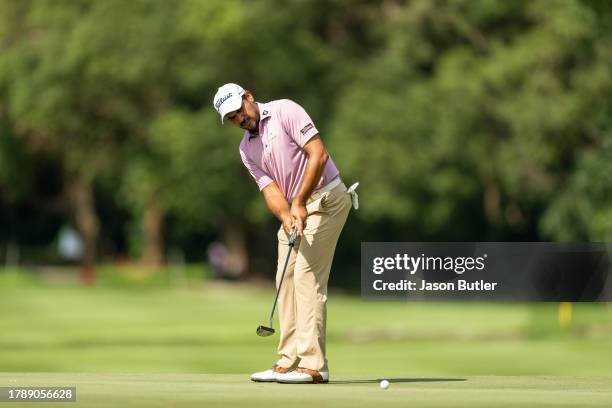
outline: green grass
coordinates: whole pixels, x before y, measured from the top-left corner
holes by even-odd
[[[205,282],[182,290],[153,287],[142,289],[107,286],[84,288],[67,283],[55,284],[0,278],[0,373],[0,385],[76,385],[79,390],[79,405],[90,406],[242,406],[275,401],[269,407],[302,400],[332,406],[364,405],[399,406],[408,402],[415,406],[612,406],[612,309],[606,304],[576,304],[571,327],[563,330],[557,326],[557,304],[415,303],[366,303],[358,298],[331,294],[329,303],[328,350],[332,380],[340,382],[327,386],[300,387],[249,383],[248,373],[268,367],[275,361],[276,336],[261,339],[254,334],[257,325],[265,322],[274,293],[271,284],[260,287]],[[381,391],[373,381],[380,378],[400,379],[387,391]],[[438,381],[447,377],[466,381]],[[416,381],[431,378],[437,381]]]
[[[609,378],[577,377],[503,377],[499,376],[438,378],[390,378],[392,384],[388,390],[381,390],[378,386],[378,379],[371,377],[346,377],[326,385],[297,385],[252,383],[243,375],[211,374],[0,374],[0,386],[76,386],[77,403],[52,403],[53,407],[183,407],[277,407],[300,406],[327,407],[402,407],[406,406],[425,407],[577,407],[609,407],[612,403],[612,383]],[[13,406],[39,408],[40,403],[20,403]]]

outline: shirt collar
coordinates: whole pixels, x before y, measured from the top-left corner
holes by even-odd
[[[260,117],[259,124],[260,128],[263,120],[268,118],[271,117],[271,110],[268,103],[262,103],[256,102],[258,106],[259,110]],[[249,140],[252,138],[256,137],[259,135],[251,134],[252,133],[247,131],[249,136]]]

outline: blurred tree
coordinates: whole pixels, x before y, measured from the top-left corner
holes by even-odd
[[[604,242],[609,242],[612,238],[612,178],[612,137],[608,134],[606,144],[601,148],[594,148],[583,152],[577,164],[577,169],[572,175],[567,186],[564,186],[558,197],[551,204],[549,209],[541,221],[541,227],[544,233],[558,240],[567,241],[575,241],[588,240]]]
[[[88,267],[94,263],[99,224],[94,210],[91,183],[95,171],[102,163],[94,157],[104,157],[103,153],[106,143],[100,143],[102,132],[86,120],[86,107],[80,104],[78,77],[73,77],[73,64],[60,57],[65,54],[66,35],[73,26],[65,23],[76,21],[82,4],[74,2],[71,8],[66,3],[30,2],[4,3],[1,15],[6,29],[2,38],[2,52],[0,56],[0,86],[6,106],[7,120],[14,125],[15,134],[31,153],[51,153],[63,158],[66,183],[66,203],[77,227],[83,236],[85,243],[84,264]],[[91,151],[98,151],[100,155],[94,155]]]
[[[15,23],[7,38],[21,35],[19,41],[6,42],[4,58],[4,87],[10,115],[23,142],[30,148],[53,153],[65,168],[66,198],[78,228],[86,238],[87,260],[91,262],[99,229],[94,200],[94,188],[102,188],[131,210],[138,224],[131,241],[146,263],[157,264],[163,260],[163,223],[169,211],[179,220],[195,229],[210,226],[221,233],[234,255],[246,261],[246,230],[250,223],[261,224],[269,219],[252,182],[234,183],[238,176],[248,180],[236,154],[241,131],[221,127],[210,102],[217,86],[228,81],[239,82],[250,88],[264,102],[270,95],[284,97],[280,90],[296,90],[312,102],[318,90],[307,81],[322,71],[330,56],[319,57],[319,44],[309,35],[305,24],[295,25],[301,17],[275,7],[272,1],[256,3],[241,1],[216,2],[186,1],[176,4],[160,1],[136,1],[126,4],[122,1],[108,0],[101,2],[56,2],[32,1],[8,6],[3,15]],[[325,104],[313,103],[313,111],[320,111]],[[281,46],[277,45],[280,38],[290,39]]]
[[[456,1],[452,2],[387,3],[384,24],[388,29],[384,47],[365,64],[357,68],[359,85],[351,87],[339,100],[339,114],[333,119],[333,142],[343,148],[338,161],[351,177],[363,179],[364,209],[359,216],[380,220],[390,219],[411,231],[409,237],[423,239],[475,239],[532,238],[541,215],[548,210],[560,188],[567,183],[576,166],[576,159],[583,149],[601,145],[604,132],[592,132],[593,122],[603,114],[612,88],[610,73],[612,43],[598,32],[593,11],[576,1],[541,2]],[[476,225],[488,225],[485,230],[473,231]]]
[[[11,207],[21,198],[34,195],[36,179],[57,177],[56,172],[36,164],[44,158],[61,176],[63,211],[86,239],[86,264],[92,264],[105,221],[98,216],[100,202],[108,202],[131,214],[130,240],[132,254],[153,265],[162,262],[170,226],[188,233],[207,231],[221,239],[246,271],[250,237],[257,237],[274,222],[250,177],[242,167],[237,150],[241,132],[232,126],[222,126],[210,103],[218,85],[234,81],[253,91],[258,101],[291,97],[308,109],[346,180],[362,180],[363,204],[357,215],[360,227],[379,235],[385,226],[394,225],[396,233],[367,239],[604,239],[610,227],[609,152],[612,94],[609,2],[580,0],[523,1],[471,0],[438,1],[292,0],[286,2],[234,0],[219,1],[107,0],[95,2],[79,0],[0,2],[0,204]]]

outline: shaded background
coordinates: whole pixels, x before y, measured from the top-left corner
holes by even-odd
[[[241,164],[238,153],[241,130],[221,125],[211,100],[219,85],[234,81],[251,90],[259,102],[289,97],[307,108],[346,183],[360,182],[361,209],[351,214],[339,244],[330,285],[349,292],[359,287],[359,243],[368,241],[610,241],[612,228],[612,4],[605,0],[496,1],[492,0],[414,1],[276,1],[0,0],[0,253],[1,369],[11,371],[142,371],[247,372],[273,361],[274,339],[254,345],[253,330],[271,302],[278,222],[269,214],[257,187]],[[365,305],[352,295],[330,303],[330,347],[340,374],[381,372],[428,374],[562,373],[610,375],[610,365],[601,357],[612,353],[610,309],[604,304],[583,305],[572,314],[571,307],[515,305]],[[214,276],[246,282],[221,284]],[[93,287],[84,289],[77,278]]]

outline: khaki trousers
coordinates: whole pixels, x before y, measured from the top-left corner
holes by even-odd
[[[336,245],[352,204],[351,199],[344,184],[340,184],[330,191],[322,193],[314,193],[307,203],[308,214],[303,236],[297,239],[288,263],[278,301],[280,328],[280,339],[278,347],[279,359],[276,364],[285,368],[294,368],[298,366],[314,370],[327,371],[326,347],[326,319],[327,285]],[[288,237],[281,225],[278,234],[278,263],[275,283],[278,287],[288,249]]]

